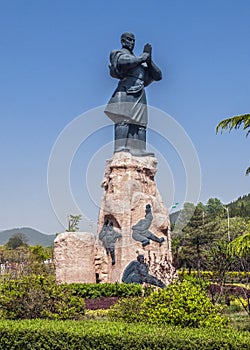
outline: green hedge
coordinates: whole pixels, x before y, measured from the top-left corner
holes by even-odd
[[[116,283],[88,284],[73,283],[69,285],[69,288],[73,290],[75,294],[80,297],[85,298],[93,299],[101,297],[125,297],[140,296],[144,294],[144,289],[141,285],[137,284]]]
[[[125,324],[116,322],[76,321],[55,321],[34,320],[30,321],[0,321],[0,348],[6,350],[24,349],[29,350],[75,350],[86,349],[105,350],[126,349],[141,350],[145,349],[158,350],[162,349],[169,350],[210,350],[227,349],[234,350],[250,349],[250,341],[249,332],[241,332],[230,329],[222,330],[205,328],[201,330],[195,329],[175,327],[164,327],[164,328],[142,324]]]
[[[225,279],[227,283],[248,283],[250,279],[250,272],[246,272],[228,271],[229,272],[225,272]],[[216,281],[218,277],[218,273],[215,271],[216,272],[210,271],[201,271],[200,273],[202,279],[209,282],[212,282]],[[198,279],[198,275],[197,271],[192,270],[190,273],[188,270],[179,270],[177,275],[181,278],[185,278],[187,276],[192,276]]]

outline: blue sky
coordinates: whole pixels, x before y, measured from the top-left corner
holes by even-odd
[[[250,178],[243,175],[249,164],[249,141],[241,130],[216,136],[215,129],[218,122],[227,117],[250,112],[250,47],[249,43],[250,27],[250,2],[246,0],[225,0],[129,1],[94,1],[88,2],[77,0],[0,0],[0,64],[1,170],[0,193],[1,197],[0,230],[15,227],[30,226],[46,233],[62,232],[67,221],[67,214],[74,214],[65,202],[61,214],[54,213],[48,192],[47,181],[47,168],[53,146],[61,133],[75,118],[92,109],[105,105],[118,83],[108,75],[108,60],[110,50],[120,47],[120,33],[131,30],[136,36],[135,54],[140,55],[145,43],[150,42],[153,47],[153,58],[163,71],[163,80],[147,88],[148,103],[170,115],[185,131],[192,141],[200,161],[202,180],[199,200],[205,203],[210,197],[219,197],[225,204],[250,191]],[[104,171],[105,159],[112,157],[112,126],[110,122],[107,126],[93,132],[90,137],[81,144],[73,156],[70,172],[70,187],[80,209],[89,220],[82,223],[84,229],[89,228],[96,222],[102,193],[100,186]],[[185,178],[180,160],[170,147],[163,143],[157,134],[149,130],[148,140],[162,155],[163,168],[159,163],[158,179],[160,191],[168,207],[174,201],[185,202]],[[86,124],[94,128],[91,117],[86,113]],[[165,123],[158,128],[167,130],[169,126]],[[100,113],[100,126],[106,119]]]

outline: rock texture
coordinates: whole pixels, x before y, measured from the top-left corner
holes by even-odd
[[[93,234],[85,232],[66,232],[58,235],[54,242],[54,260],[56,272],[56,281],[64,283],[96,283],[95,268],[95,237]]]
[[[116,262],[114,266],[111,265],[111,258],[106,252],[101,242],[97,236],[96,243],[96,248],[97,252],[95,260],[95,264],[96,274],[100,282],[113,282],[120,281],[124,270],[131,261],[136,259],[138,254],[143,254],[147,263],[149,264],[149,273],[162,280],[164,283],[169,284],[175,276],[175,271],[172,264],[170,229],[169,213],[161,198],[154,179],[157,169],[157,159],[154,157],[135,157],[127,152],[114,153],[113,159],[107,161],[104,179],[102,185],[104,192],[99,215],[98,224],[98,233],[101,231],[103,224],[107,219],[113,222],[115,230],[121,233],[122,237],[118,241],[115,246],[116,256]],[[143,248],[141,243],[136,241],[132,237],[132,226],[145,217],[145,210],[146,204],[150,204],[152,208],[153,220],[149,230],[158,237],[164,237],[166,241],[161,245],[153,241],[147,246]]]

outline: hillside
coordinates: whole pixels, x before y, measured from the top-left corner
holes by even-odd
[[[225,206],[229,208],[229,212],[230,218],[237,216],[240,217],[246,218],[250,219],[250,192],[249,194],[238,197],[236,200],[231,202],[227,204],[222,204]],[[179,215],[181,212],[181,210],[175,212],[170,214],[170,221],[173,226],[177,220]]]
[[[1,231],[0,232],[0,245],[2,245],[8,242],[9,238],[13,235],[20,233],[24,234],[27,239],[27,243],[30,245],[34,245],[51,246],[55,238],[55,235],[50,235],[44,234],[34,229],[26,227],[21,227],[23,228],[17,228]]]
[[[228,204],[229,211],[230,215],[230,217],[238,216],[241,217],[250,218],[250,194],[241,196],[236,200]]]

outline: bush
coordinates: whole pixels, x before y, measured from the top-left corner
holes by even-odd
[[[143,301],[143,297],[133,297],[131,298],[126,298],[118,300],[116,304],[109,309],[108,314],[108,318],[113,321],[121,320],[127,322],[139,322],[141,319],[140,312]]]
[[[153,293],[149,296],[145,298],[131,298],[119,300],[109,311],[108,316],[111,320],[122,320],[126,322],[143,322],[157,324],[159,325],[164,324],[179,325],[183,327],[198,327],[205,326],[220,327],[228,324],[229,320],[225,317],[220,315],[219,311],[220,311],[219,307],[214,306],[200,286],[194,284],[193,282],[184,281],[182,282],[177,282],[168,286],[164,289],[159,290]]]
[[[57,285],[53,276],[31,275],[12,280],[7,280],[7,279],[0,284],[0,317],[7,319],[30,319],[37,318],[60,319],[79,319],[83,318],[85,310],[84,300],[81,298],[73,295],[72,291],[64,285]]]
[[[125,324],[120,322],[94,321],[56,321],[37,320],[25,321],[0,321],[0,348],[6,350],[17,350],[21,349],[38,350],[77,350],[81,349],[96,350],[123,350],[127,349],[140,350],[144,349],[157,350],[161,349],[168,350],[216,350],[220,349],[241,350],[250,348],[250,343],[249,332],[241,332],[231,329],[192,329],[170,326],[161,327],[152,325],[140,324]]]
[[[201,278],[196,277],[193,275],[185,275],[184,277],[183,275],[181,279],[180,277],[180,281],[186,280],[187,281],[194,285],[199,287],[205,292],[206,292],[210,284],[210,283],[205,280]]]
[[[106,319],[108,314],[109,310],[105,309],[99,309],[97,310],[86,310],[85,315],[85,319],[88,320],[92,319],[95,320]]]
[[[124,297],[141,296],[143,293],[143,288],[140,284],[114,283],[87,284],[73,283],[68,286],[73,290],[75,295],[85,298],[93,299],[103,297]]]
[[[173,283],[164,289],[153,293],[147,298],[146,297],[141,307],[140,314],[142,319],[150,323],[179,325],[183,327],[194,327],[209,326],[216,327],[225,325],[229,322],[227,318],[220,315],[218,307],[214,306],[200,286],[195,285],[191,282],[187,281]]]

